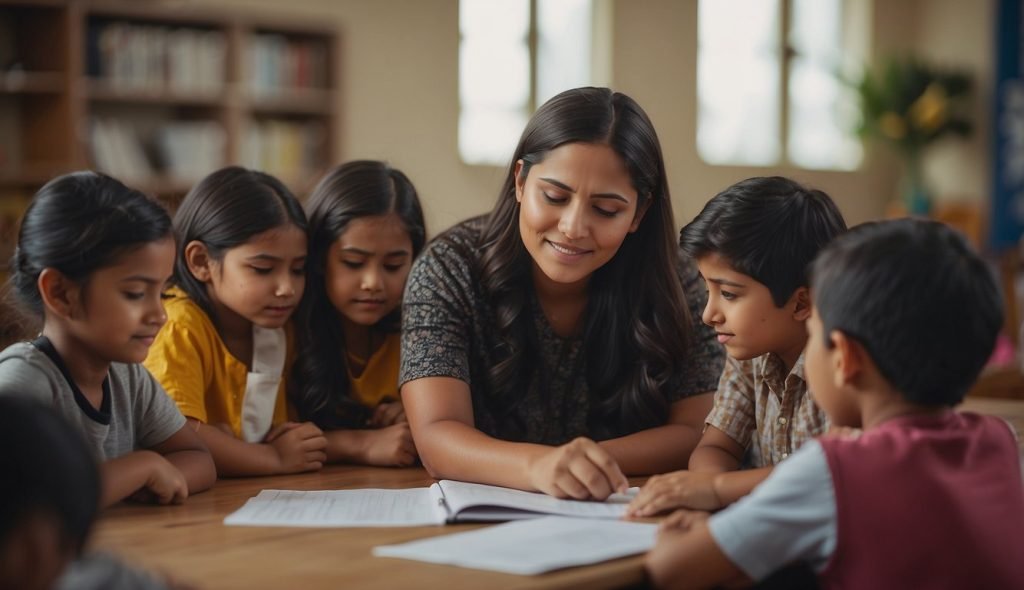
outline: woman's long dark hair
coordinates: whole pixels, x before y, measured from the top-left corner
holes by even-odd
[[[414,259],[425,244],[425,224],[417,192],[406,175],[382,162],[365,160],[350,162],[336,167],[321,180],[307,203],[310,234],[306,292],[296,314],[298,350],[289,394],[303,420],[311,420],[323,429],[361,427],[369,412],[350,396],[348,376],[344,360],[346,348],[342,320],[326,295],[325,274],[327,254],[331,246],[345,231],[351,221],[363,217],[397,214],[410,238]],[[373,327],[385,332],[397,332],[400,327],[400,306]]]
[[[521,177],[525,179],[531,166],[542,161],[549,151],[571,142],[609,145],[623,160],[638,196],[637,213],[650,203],[636,232],[628,234],[614,258],[593,273],[588,285],[588,297],[582,334],[586,382],[592,399],[589,427],[592,432],[616,436],[666,423],[669,411],[667,397],[674,368],[689,354],[692,325],[678,273],[678,255],[669,190],[659,140],[648,116],[632,98],[605,88],[578,88],[561,93],[544,104],[529,121],[514,153],[497,204],[487,218],[480,240],[479,274],[494,310],[501,348],[498,361],[489,371],[492,410],[506,421],[536,375],[528,367],[540,366],[528,307],[531,260],[519,232],[520,206],[515,197],[515,165],[522,160]]]
[[[230,166],[211,173],[194,186],[183,200],[174,217],[174,227],[178,240],[173,282],[204,310],[214,323],[218,323],[217,316],[204,284],[195,277],[189,269],[185,254],[188,244],[193,241],[203,242],[212,260],[221,260],[227,251],[245,243],[255,236],[269,230],[291,224],[306,233],[307,225],[302,206],[285,185],[271,175],[237,166]]]

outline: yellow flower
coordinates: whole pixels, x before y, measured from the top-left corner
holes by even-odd
[[[905,120],[898,114],[891,111],[887,111],[880,116],[878,124],[879,128],[882,135],[890,139],[897,141],[902,139],[906,136],[907,128]]]
[[[944,89],[936,83],[928,85],[920,97],[910,106],[909,113],[912,124],[916,127],[927,132],[935,131],[943,126],[948,118],[948,101]]]

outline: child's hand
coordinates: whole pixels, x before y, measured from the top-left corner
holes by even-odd
[[[287,421],[272,428],[265,436],[263,440],[264,443],[271,443],[281,435],[289,431],[302,425],[304,423]]]
[[[667,474],[652,476],[627,508],[627,516],[632,518],[653,516],[670,509],[685,508],[704,510],[713,510],[723,507],[714,488],[715,473],[696,472],[683,470]]]
[[[533,486],[544,493],[561,498],[588,499],[604,500],[614,492],[625,492],[628,488],[628,481],[612,456],[595,442],[586,438],[580,437],[564,445],[552,448],[547,452],[531,461],[528,470],[528,475]]]
[[[404,422],[377,429],[365,431],[367,438],[365,456],[365,462],[370,465],[403,467],[412,465],[416,461],[418,456],[408,423]]]
[[[294,473],[317,470],[321,469],[326,459],[326,439],[321,429],[309,422],[286,427],[282,425],[274,429],[267,436],[268,442],[276,452],[278,458],[277,473]]]
[[[675,530],[686,531],[696,524],[707,520],[710,515],[709,511],[681,509],[672,513],[661,522],[659,526],[659,532],[663,532],[669,530]]]
[[[404,411],[404,407],[401,401],[381,402],[375,409],[367,424],[373,428],[382,428],[401,423],[407,423],[407,419]]]
[[[858,438],[863,432],[861,429],[849,427],[832,425],[825,434],[826,436],[844,438]]]
[[[142,501],[155,502],[164,505],[173,503],[178,504],[183,503],[188,496],[188,486],[184,475],[179,469],[158,453],[153,453],[148,463],[149,473],[143,488],[134,494],[133,498]]]

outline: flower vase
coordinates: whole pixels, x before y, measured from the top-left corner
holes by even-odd
[[[902,200],[908,214],[914,216],[927,216],[931,213],[932,203],[931,194],[924,179],[921,154],[917,151],[911,151],[906,154],[906,167],[902,190]]]

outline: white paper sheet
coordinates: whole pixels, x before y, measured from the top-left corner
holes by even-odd
[[[615,494],[604,502],[581,501],[561,499],[539,493],[529,492],[489,485],[448,480],[442,480],[440,484],[450,515],[456,520],[495,520],[500,521],[535,517],[539,514],[544,514],[592,518],[617,519],[623,517],[631,496],[626,494]]]
[[[409,489],[369,489],[326,491],[306,491],[264,490],[224,520],[225,525],[256,526],[337,527],[377,527],[435,525],[444,523],[445,517],[434,490],[425,487]]]
[[[396,545],[376,547],[373,551],[374,556],[400,558],[522,575],[532,575],[558,569],[595,563],[645,552],[653,546],[656,539],[657,527],[653,524],[550,516],[488,527],[468,532],[448,535]]]

